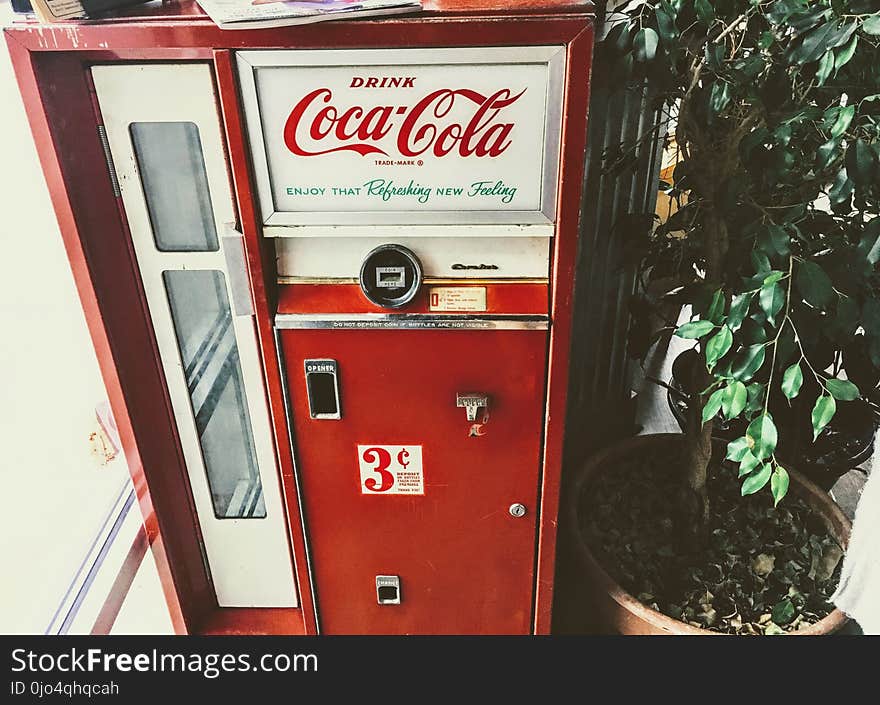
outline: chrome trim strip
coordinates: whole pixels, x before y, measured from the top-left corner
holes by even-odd
[[[465,287],[469,286],[484,285],[515,284],[532,284],[545,285],[549,284],[549,279],[537,277],[533,278],[505,278],[501,277],[495,278],[474,278],[424,277],[423,286],[440,285],[452,285]],[[280,285],[310,285],[315,284],[338,285],[345,285],[358,284],[358,279],[354,277],[307,277],[278,275],[275,282]]]
[[[276,314],[274,322],[276,330],[301,329],[403,329],[416,330],[435,329],[528,330],[548,330],[550,326],[549,317],[537,315],[497,314],[465,315],[397,314]]]
[[[321,634],[319,608],[313,566],[313,560],[305,512],[302,483],[298,467],[297,450],[294,433],[292,405],[286,365],[277,328],[273,334],[276,351],[276,357],[279,367],[282,396],[288,432],[287,437],[291,452],[293,476],[297,492],[297,503],[300,516],[300,523],[311,597],[317,633]],[[294,580],[297,591],[298,606],[302,606],[302,597],[303,587],[300,583],[296,568],[295,551],[294,546],[296,539],[290,523],[290,514],[288,506],[286,493],[282,492],[282,496],[288,529],[288,537],[291,543],[291,557],[294,568]],[[282,439],[276,439],[280,443]]]
[[[249,277],[244,248],[243,235],[230,224],[226,224],[225,234],[221,237],[222,251],[225,259],[233,309],[236,316],[254,316],[254,311],[251,294]]]

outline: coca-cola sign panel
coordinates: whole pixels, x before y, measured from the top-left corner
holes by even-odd
[[[563,51],[561,47],[515,48],[240,52],[238,56],[250,141],[264,221],[269,224],[422,223],[552,223],[557,172]]]

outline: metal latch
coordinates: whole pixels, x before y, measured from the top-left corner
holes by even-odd
[[[456,396],[456,407],[466,409],[467,421],[474,422],[477,418],[478,410],[481,408],[487,409],[489,405],[489,396],[484,394],[474,393],[458,393]]]
[[[223,253],[226,263],[226,269],[232,301],[233,310],[236,316],[253,316],[254,312],[242,233],[238,231],[233,223],[227,223],[221,240]]]

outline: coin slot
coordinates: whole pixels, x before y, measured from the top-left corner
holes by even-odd
[[[377,277],[376,283],[379,288],[396,288],[403,287],[405,283],[405,271],[404,267],[377,267],[376,271]]]
[[[378,247],[368,253],[361,265],[359,281],[362,292],[369,301],[383,308],[390,309],[400,308],[411,302],[419,291],[422,281],[422,270],[420,262],[414,253],[407,248],[397,244],[386,244]]]

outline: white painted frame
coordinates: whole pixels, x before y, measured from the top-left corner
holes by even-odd
[[[224,273],[230,306],[234,299],[223,248],[231,243],[223,237],[225,224],[235,219],[228,178],[221,126],[217,111],[212,72],[208,64],[98,65],[91,70],[117,175],[185,459],[210,572],[220,607],[296,607],[298,603],[290,549],[288,524],[279,478],[253,317],[233,315],[232,319],[266,511],[266,518],[216,519],[162,273],[168,270],[216,270]],[[157,250],[129,129],[132,122],[193,122],[199,129],[219,246],[215,252],[165,252]]]
[[[448,225],[533,225],[555,223],[566,55],[564,45],[508,47],[322,50],[264,50],[240,51],[236,53],[242,99],[259,202],[264,226],[314,225],[391,225],[395,224]],[[546,63],[548,72],[547,93],[545,97],[544,146],[542,172],[541,207],[536,210],[515,211],[493,210],[455,211],[356,211],[332,212],[277,211],[272,193],[256,84],[256,71],[264,67],[395,66],[408,64],[423,65],[535,64]]]

